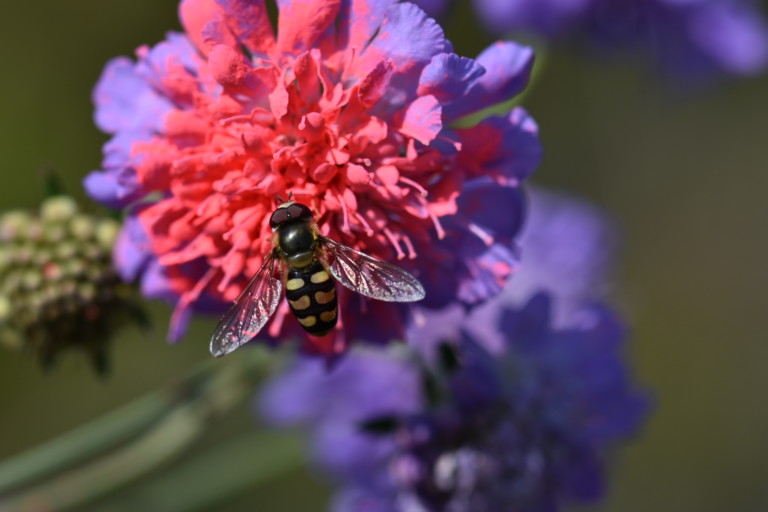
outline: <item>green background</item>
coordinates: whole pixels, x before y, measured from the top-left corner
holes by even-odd
[[[728,81],[710,89],[689,92],[664,86],[638,62],[628,59],[608,64],[560,47],[539,63],[537,80],[523,102],[539,123],[546,157],[533,182],[585,196],[612,213],[623,230],[624,240],[616,301],[632,327],[632,342],[629,354],[639,380],[655,393],[656,411],[640,435],[612,461],[609,497],[598,510],[643,511],[768,511],[768,415],[764,391],[768,386],[768,269],[768,220],[765,196],[768,192],[768,77]],[[174,0],[117,2],[81,0],[74,2],[7,2],[0,17],[0,173],[0,208],[34,207],[42,197],[40,170],[50,165],[62,173],[67,189],[86,203],[80,188],[81,177],[99,165],[104,137],[93,125],[90,92],[107,60],[163,38],[165,31],[179,28]],[[14,454],[96,418],[175,378],[208,358],[207,341],[213,321],[195,320],[185,341],[173,347],[163,342],[169,308],[157,304],[151,311],[156,329],[148,336],[131,329],[114,340],[112,376],[104,381],[96,378],[84,358],[66,357],[52,374],[43,374],[30,357],[4,352],[0,356],[0,458]],[[319,476],[300,470],[263,485],[253,485],[214,510],[322,510],[327,492]],[[476,38],[476,28],[466,22],[470,10],[463,4],[457,17],[445,27],[459,54],[474,55],[488,42]],[[245,403],[233,415],[212,429],[197,449],[203,450],[254,427]]]

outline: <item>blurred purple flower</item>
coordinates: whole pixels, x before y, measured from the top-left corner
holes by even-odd
[[[566,329],[552,327],[550,296],[539,293],[520,309],[503,311],[498,329],[505,339],[503,350],[493,354],[466,328],[447,333],[432,362],[389,352],[353,352],[329,375],[315,362],[302,362],[270,384],[262,396],[261,406],[267,417],[283,425],[302,424],[311,428],[316,462],[341,480],[343,489],[336,499],[335,510],[342,511],[528,511],[557,510],[560,502],[590,502],[602,496],[604,482],[602,458],[607,447],[633,433],[645,416],[648,408],[647,399],[635,389],[621,356],[624,329],[613,313],[602,307],[589,307]]]
[[[757,1],[749,0],[475,0],[475,7],[481,21],[491,32],[535,34],[550,39],[572,35],[583,36],[610,52],[638,49],[649,51],[665,71],[684,79],[704,78],[716,72],[750,75],[763,71],[768,64],[768,26]],[[449,1],[417,0],[425,1],[436,14],[444,12]]]
[[[534,190],[530,198],[530,217],[521,237],[523,266],[498,297],[469,313],[457,303],[442,309],[419,308],[406,332],[407,346],[353,352],[330,374],[318,363],[304,360],[270,383],[262,393],[260,407],[268,419],[282,426],[303,425],[311,430],[314,461],[343,484],[333,506],[336,511],[553,511],[563,502],[589,502],[601,497],[604,483],[602,458],[609,445],[632,434],[647,414],[648,400],[636,390],[622,357],[624,327],[609,309],[591,304],[602,297],[616,242],[611,226],[595,207],[556,193]]]
[[[608,216],[595,206],[585,201],[563,193],[537,188],[529,189],[528,214],[520,239],[522,265],[500,297],[503,304],[516,307],[522,306],[535,293],[545,291],[558,298],[553,311],[554,323],[559,326],[567,324],[584,304],[604,299],[609,292],[618,243],[618,236],[615,228]]]

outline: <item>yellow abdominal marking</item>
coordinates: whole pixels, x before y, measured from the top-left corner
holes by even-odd
[[[286,284],[286,288],[289,290],[295,290],[299,289],[305,285],[304,280],[300,278],[292,278],[294,279],[289,279]]]
[[[298,322],[302,324],[303,326],[307,327],[311,327],[315,325],[317,320],[318,319],[314,316],[309,316],[305,318],[297,318]]]
[[[330,292],[324,292],[320,291],[315,293],[315,300],[320,304],[326,304],[332,301],[335,297],[335,290],[331,290]]]
[[[304,295],[295,301],[289,301],[292,307],[297,310],[303,310],[309,308],[311,303],[310,299],[308,295]]]
[[[328,280],[329,276],[327,272],[323,270],[315,273],[311,276],[311,281],[316,284],[324,282]]]
[[[337,309],[335,307],[332,311],[328,311],[320,313],[320,319],[324,322],[330,322],[336,318],[337,313]]]

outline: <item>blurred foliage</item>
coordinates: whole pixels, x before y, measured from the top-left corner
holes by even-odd
[[[616,459],[610,496],[599,510],[696,510],[700,512],[768,509],[768,445],[764,441],[768,417],[760,391],[768,386],[765,307],[768,302],[768,242],[767,215],[768,163],[764,143],[768,114],[768,77],[725,82],[690,93],[667,87],[632,60],[606,65],[562,47],[547,54],[547,63],[524,102],[540,125],[546,159],[534,178],[537,183],[583,195],[611,211],[626,231],[617,298],[633,330],[632,356],[639,378],[657,393],[657,411],[642,436]],[[8,3],[0,20],[0,52],[6,75],[0,86],[1,165],[8,178],[0,191],[0,209],[32,208],[42,199],[41,170],[51,165],[62,171],[63,186],[87,204],[79,185],[86,172],[99,166],[101,145],[107,138],[93,127],[90,91],[107,59],[130,53],[139,45],[158,42],[167,30],[178,29],[175,0],[119,2],[72,2]],[[206,344],[214,321],[196,320],[185,341],[174,347],[163,342],[169,308],[156,304],[150,311],[156,330],[150,337],[128,332],[115,339],[112,377],[104,382],[94,378],[85,361],[67,357],[53,375],[42,375],[31,358],[7,353],[0,354],[0,409],[3,419],[0,458],[9,456],[72,429],[168,382],[209,357]],[[233,497],[210,510],[321,510],[327,492],[318,479],[300,471]],[[475,55],[490,40],[479,37],[464,1],[446,30],[460,54]],[[252,416],[245,407],[205,435],[196,449],[203,457],[211,447],[253,430]],[[213,477],[218,467],[200,467]]]

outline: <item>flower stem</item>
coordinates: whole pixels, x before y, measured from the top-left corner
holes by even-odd
[[[166,389],[152,394],[104,418],[35,449],[0,463],[0,509],[4,512],[43,508],[48,511],[65,510],[90,502],[118,489],[160,466],[181,453],[202,435],[210,423],[230,410],[253,388],[269,360],[261,350],[246,350],[240,357],[206,363],[204,367]]]
[[[165,471],[137,487],[110,499],[98,507],[99,512],[130,512],[149,509],[167,512],[190,512],[198,510],[212,510],[214,506],[257,483],[261,484],[297,468],[302,460],[302,448],[296,436],[276,433],[252,432],[234,440],[221,444],[190,460]]]

